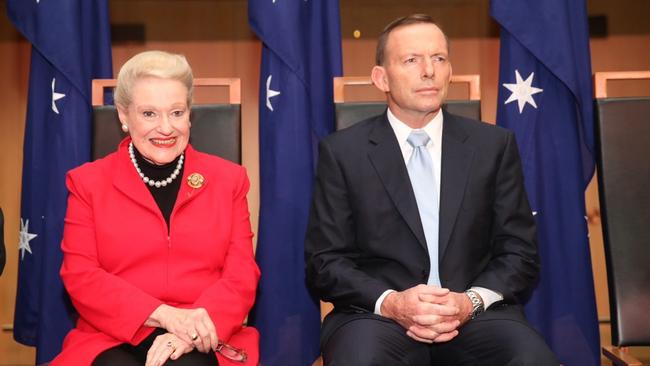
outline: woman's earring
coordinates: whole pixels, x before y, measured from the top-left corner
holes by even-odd
[[[125,124],[121,124],[121,128],[124,133],[127,133],[128,131],[128,126]]]

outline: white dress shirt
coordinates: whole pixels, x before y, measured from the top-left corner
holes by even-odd
[[[438,197],[440,197],[440,184],[442,153],[443,114],[440,110],[421,130],[427,133],[430,139],[426,146],[426,148],[430,155],[434,166],[432,173],[436,187]],[[407,138],[414,130],[396,117],[388,108],[387,115],[390,125],[394,132],[404,159],[405,164],[407,164],[413,152],[414,148],[408,143]],[[497,301],[503,300],[503,296],[495,291],[481,287],[472,287],[481,297],[483,301],[485,309]],[[374,310],[375,314],[381,315],[381,305],[386,296],[395,290],[389,289],[384,292],[376,301]]]

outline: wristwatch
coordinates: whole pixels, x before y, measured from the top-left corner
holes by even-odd
[[[469,298],[472,304],[472,308],[471,319],[474,319],[485,310],[483,302],[480,296],[473,290],[469,289],[465,291],[465,293]]]

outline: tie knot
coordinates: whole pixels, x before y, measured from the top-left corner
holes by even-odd
[[[429,142],[430,138],[425,131],[421,130],[415,130],[410,133],[410,134],[407,139],[408,143],[414,148],[417,148],[421,146],[424,146]]]

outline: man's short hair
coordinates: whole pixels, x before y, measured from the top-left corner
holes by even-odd
[[[389,35],[394,30],[399,27],[415,24],[423,23],[436,25],[439,29],[440,28],[431,16],[424,14],[413,14],[396,19],[387,25],[379,36],[376,51],[376,66],[382,66],[385,58],[385,51]],[[443,31],[448,50],[449,48],[449,40]]]

